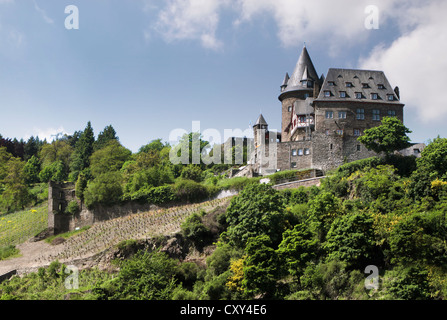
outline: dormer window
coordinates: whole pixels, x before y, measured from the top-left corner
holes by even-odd
[[[335,82],[333,81],[329,81],[328,84],[330,86],[335,86]]]
[[[353,86],[352,82],[346,82],[346,87],[353,87]]]
[[[303,87],[312,88],[313,86],[313,81],[309,80],[302,80],[301,82]]]
[[[367,83],[363,83],[362,86],[362,88],[367,89],[365,88],[369,88],[369,84]]]
[[[376,93],[371,93],[371,99],[373,100],[377,100],[378,98],[378,94]]]
[[[387,96],[387,100],[390,101],[394,101],[394,95],[392,94],[388,94]]]
[[[340,91],[339,94],[340,98],[346,98],[346,91]]]
[[[331,97],[331,91],[324,91],[324,96],[327,98]]]
[[[356,92],[355,95],[356,99],[362,99],[363,97],[362,93],[360,92]]]
[[[385,86],[382,84],[378,84],[378,89],[385,89]]]

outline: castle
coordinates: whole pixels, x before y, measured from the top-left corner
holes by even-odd
[[[281,86],[281,91],[278,98],[282,106],[282,125],[281,132],[268,131],[268,124],[261,113],[253,127],[255,151],[250,162],[253,173],[257,175],[267,175],[277,171],[307,169],[326,171],[338,167],[344,163],[375,156],[375,152],[367,150],[357,139],[366,129],[380,125],[382,118],[387,116],[396,117],[403,122],[403,113],[404,105],[401,101],[398,87],[393,88],[382,71],[329,68],[326,78],[318,75],[305,45],[291,76],[287,73]],[[400,153],[419,155],[424,145],[416,144]]]

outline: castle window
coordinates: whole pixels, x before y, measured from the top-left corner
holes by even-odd
[[[292,162],[291,165],[292,168],[297,168],[297,163],[296,162]]]
[[[327,118],[325,119],[333,119],[333,111],[326,111],[325,117]]]
[[[356,119],[359,120],[364,120],[365,118],[365,113],[364,109],[357,109]]]
[[[388,116],[391,117],[395,117],[396,115],[396,111],[392,110],[388,110]]]
[[[390,101],[394,101],[394,95],[392,94],[388,94],[387,96],[387,100]]]
[[[292,156],[297,156],[297,150],[296,149],[292,149]]]
[[[371,112],[373,112],[373,116],[372,120],[376,121],[380,121],[380,110],[375,109]]]
[[[333,150],[333,144],[330,144],[330,150]]]
[[[325,133],[328,137],[330,134],[330,130],[328,129],[327,130],[326,128]]]
[[[291,112],[292,110],[292,106],[289,106],[288,108],[288,112]]]
[[[305,148],[304,150],[304,154],[306,155],[310,155],[310,149],[309,148]]]
[[[331,97],[331,92],[329,91],[324,91],[324,96],[327,97]]]
[[[346,91],[340,91],[339,93],[339,97],[342,98],[346,98]]]
[[[357,151],[361,151],[361,145],[357,145]]]
[[[360,136],[361,134],[361,133],[360,129],[354,129],[354,136]]]
[[[298,149],[298,156],[303,156],[304,152],[303,154],[303,149]]]
[[[352,82],[346,82],[346,87],[353,87],[353,86]]]
[[[362,93],[360,92],[356,92],[355,95],[356,99],[362,99],[363,97]]]
[[[343,130],[342,129],[338,129],[336,132],[338,136],[339,135],[342,136],[343,134]]]
[[[346,119],[347,117],[347,112],[345,111],[339,111],[338,114],[338,118],[341,119]]]
[[[378,94],[376,93],[371,93],[371,99],[373,100],[377,100],[378,98]]]

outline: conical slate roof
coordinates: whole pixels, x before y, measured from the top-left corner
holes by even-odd
[[[261,125],[268,125],[262,114],[261,113],[257,120],[254,126]]]
[[[301,80],[310,80],[317,81],[319,78],[306,47],[304,45],[302,52],[296,65],[295,69],[288,82],[287,90],[289,91],[295,87],[301,86]]]

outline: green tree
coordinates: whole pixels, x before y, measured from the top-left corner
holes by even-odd
[[[247,255],[244,260],[242,285],[246,293],[253,295],[262,294],[266,298],[274,297],[276,293],[276,284],[280,276],[281,269],[279,263],[278,253],[271,247],[272,243],[269,237],[265,234],[254,237],[248,239],[245,251]]]
[[[15,209],[23,209],[28,204],[30,200],[30,196],[27,184],[26,183],[26,176],[24,171],[25,163],[18,158],[11,158],[7,163],[7,169],[6,174],[2,182],[6,188],[2,194],[2,201],[8,210]]]
[[[375,127],[365,130],[363,135],[358,138],[358,141],[365,145],[368,150],[372,150],[377,153],[383,152],[387,155],[410,146],[410,138],[406,135],[411,132],[400,120],[394,117],[384,117],[380,126]]]
[[[68,172],[70,164],[70,159],[73,152],[73,148],[69,144],[69,143],[63,140],[54,140],[51,144],[47,144],[42,147],[40,151],[39,156],[43,168],[49,166],[55,162],[62,161]]]
[[[239,247],[243,248],[249,238],[264,234],[269,236],[274,244],[277,245],[281,242],[283,232],[287,229],[291,227],[288,223],[285,211],[285,200],[282,193],[265,184],[253,184],[244,188],[237,197],[233,198],[225,216],[228,227],[225,236],[231,243]]]
[[[28,184],[40,182],[39,176],[40,170],[40,163],[39,159],[35,156],[33,155],[26,163],[24,167],[24,172],[26,177],[26,181]]]
[[[318,250],[318,241],[315,233],[312,232],[308,226],[303,223],[295,225],[294,229],[286,230],[283,234],[283,239],[279,246],[277,251],[281,261],[288,270],[291,275],[299,277],[302,273],[307,263],[316,258]]]
[[[157,252],[150,253],[144,252],[139,252],[131,259],[125,261],[122,265],[118,276],[116,280],[116,291],[111,297],[112,299],[139,300],[170,300],[172,296],[176,283],[175,276],[178,270],[177,264],[175,260],[169,258],[165,253]]]
[[[90,169],[93,177],[97,177],[101,174],[114,171],[119,171],[122,167],[125,162],[130,159],[132,152],[124,147],[116,140],[110,140],[103,148],[98,150],[94,152],[90,158]]]
[[[88,182],[87,187],[84,192],[84,199],[85,203],[88,207],[92,207],[96,204],[108,205],[112,205],[117,203],[121,201],[123,193],[122,185],[122,175],[118,172],[112,172],[108,173],[104,173],[100,175],[93,180]]]
[[[78,176],[75,187],[75,191],[76,197],[80,199],[82,201],[84,201],[84,192],[87,187],[88,180],[83,172],[81,172]]]
[[[375,242],[373,224],[373,219],[371,215],[367,213],[356,213],[339,217],[333,222],[327,236],[327,240],[323,247],[328,253],[328,259],[346,262],[348,266],[355,268],[361,268],[367,265],[376,264],[381,261],[377,256],[378,249],[375,246]]]
[[[142,152],[146,153],[150,151],[155,151],[160,152],[166,145],[162,143],[162,139],[157,139],[153,140],[149,143],[147,145],[143,146],[139,149],[139,153],[143,153]]]
[[[119,141],[119,139],[116,135],[116,132],[112,125],[111,125],[104,127],[104,130],[99,133],[97,139],[94,144],[94,150],[96,151],[101,149],[105,147],[111,141]]]
[[[90,157],[93,153],[95,140],[94,135],[93,129],[89,120],[85,129],[80,136],[78,141],[76,143],[75,150],[72,155],[71,169],[72,173],[72,177],[73,181],[76,181],[79,173],[84,169],[90,167]]]

